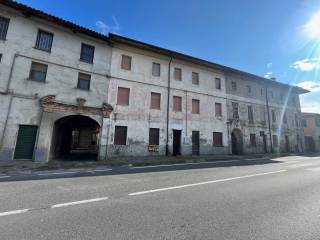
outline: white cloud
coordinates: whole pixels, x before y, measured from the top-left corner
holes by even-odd
[[[296,85],[310,91],[310,93],[308,93],[301,95],[300,100],[301,104],[301,108],[303,112],[320,113],[320,83],[313,81],[305,81],[297,84]]]
[[[268,72],[263,76],[266,78],[271,78],[273,73],[274,72]]]
[[[96,25],[99,29],[102,34],[108,34],[109,32],[112,33],[119,34],[120,30],[120,26],[115,16],[112,16],[113,25],[109,25],[100,20],[99,19],[96,23]]]
[[[267,63],[267,68],[270,69],[272,67],[273,63],[272,62],[268,62],[270,63]]]
[[[314,71],[312,70],[320,69],[320,58],[308,58],[294,62],[292,66],[291,67],[301,71]]]

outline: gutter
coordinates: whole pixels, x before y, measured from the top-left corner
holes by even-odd
[[[169,156],[169,144],[168,146],[169,138],[169,114],[170,104],[169,106],[170,100],[170,96],[171,78],[171,69],[172,57],[170,57],[170,59],[168,67],[168,79],[167,96],[167,107],[166,124],[166,156]]]

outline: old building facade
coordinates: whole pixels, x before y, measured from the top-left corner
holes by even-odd
[[[304,129],[305,147],[306,152],[320,152],[320,114],[312,113],[303,113],[303,125]]]
[[[32,159],[36,161],[47,161],[51,159],[80,158],[92,157],[104,160],[109,157],[120,156],[215,154],[228,154],[257,153],[275,151],[295,152],[303,151],[303,133],[299,100],[299,94],[306,93],[302,89],[286,85],[234,69],[123,37],[111,34],[108,37],[18,3],[9,1],[0,4],[0,51],[1,57],[0,74],[0,160],[19,159]]]

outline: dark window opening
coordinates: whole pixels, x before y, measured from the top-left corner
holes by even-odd
[[[9,25],[10,20],[6,18],[2,17],[0,17],[0,39],[2,40],[6,40],[7,33]]]
[[[48,65],[43,64],[34,62],[32,62],[31,67],[29,78],[31,80],[37,81],[40,82],[45,82],[46,78]]]
[[[94,52],[95,48],[92,46],[85,44],[82,43],[81,50],[80,60],[88,63],[93,63],[94,56]]]
[[[149,131],[149,145],[159,145],[159,128],[150,128]]]
[[[53,39],[53,34],[39,29],[36,43],[36,47],[37,49],[49,52],[51,51]]]
[[[125,126],[115,126],[114,144],[115,145],[126,145],[127,139],[127,127]]]
[[[221,132],[213,132],[213,146],[218,147],[224,146],[223,145],[223,139],[222,135],[223,136]]]
[[[77,88],[85,90],[89,90],[90,88],[91,75],[80,73],[79,74],[78,79],[78,83]]]

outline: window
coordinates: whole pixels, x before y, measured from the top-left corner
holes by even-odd
[[[284,113],[283,118],[283,123],[286,124],[287,124],[287,118],[286,113]]]
[[[128,106],[129,104],[130,89],[128,88],[118,87],[117,106],[118,105]]]
[[[221,79],[219,78],[215,78],[215,88],[217,89],[221,89]]]
[[[159,128],[150,128],[149,131],[149,145],[159,145]]]
[[[94,55],[95,48],[92,46],[82,43],[81,50],[80,60],[88,63],[93,63]]]
[[[254,123],[253,110],[252,106],[248,106],[248,119],[250,124],[253,124]]]
[[[192,73],[192,84],[197,85],[199,85],[199,73],[193,72]]]
[[[263,96],[263,88],[261,88],[261,96]]]
[[[6,37],[9,24],[10,20],[6,18],[2,17],[0,17],[0,39],[2,40],[6,40]]]
[[[127,70],[131,70],[131,66],[132,58],[131,56],[123,55],[122,54],[121,67],[122,69]]]
[[[0,54],[0,63],[2,60],[2,54]]]
[[[152,66],[152,76],[159,77],[160,75],[160,64],[158,63],[153,63]]]
[[[200,112],[200,101],[195,99],[192,99],[192,113],[195,114],[199,114]]]
[[[32,62],[31,67],[29,78],[31,80],[37,81],[40,82],[45,82],[46,78],[48,65],[43,64],[34,62]]]
[[[218,117],[222,117],[222,104],[220,103],[215,103],[215,116]]]
[[[272,135],[273,146],[276,147],[278,147],[278,136],[276,135]]]
[[[80,73],[79,72],[78,79],[78,83],[77,88],[79,89],[88,90],[90,89],[90,85],[91,75]]]
[[[115,126],[114,144],[115,145],[126,145],[127,139],[127,127],[125,126]]]
[[[271,110],[272,118],[272,122],[276,123],[274,122],[276,122],[276,117],[275,110]]]
[[[274,96],[273,91],[270,91],[270,95],[272,99]]]
[[[315,123],[316,127],[320,127],[320,117],[315,117]]]
[[[238,119],[239,118],[238,109],[238,103],[234,102],[232,102],[233,117],[234,119]]]
[[[222,147],[223,145],[223,139],[222,135],[223,136],[221,132],[213,132],[213,146],[216,147]]]
[[[151,103],[150,108],[153,109],[160,109],[161,98],[161,94],[159,93],[151,92]]]
[[[256,145],[256,134],[250,134],[250,145],[253,147],[257,146]]]
[[[299,123],[298,116],[299,115],[295,114],[295,123],[296,127],[299,127]]]
[[[237,86],[236,82],[232,81],[234,82],[231,82],[232,91],[233,89],[234,91],[237,90]]]
[[[304,127],[307,127],[307,123],[306,119],[303,119],[302,122]]]
[[[174,68],[174,79],[180,81],[182,80],[182,70],[179,68]]]
[[[280,93],[280,99],[282,103],[284,101],[284,97],[283,93]]]
[[[245,86],[247,87],[247,93],[250,94],[251,92],[251,86],[249,85]]]
[[[173,111],[176,112],[181,112],[182,110],[182,98],[177,96],[173,96]]]
[[[39,29],[36,43],[36,47],[37,49],[49,52],[51,51],[52,44],[53,38],[53,34]]]

